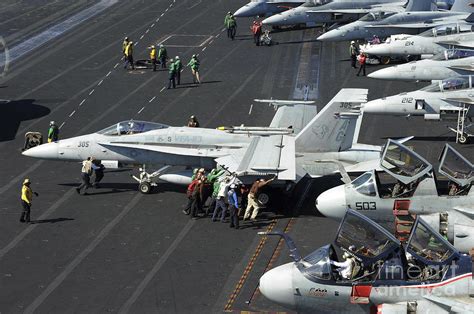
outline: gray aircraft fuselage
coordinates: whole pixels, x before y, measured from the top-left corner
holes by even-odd
[[[369,39],[376,35],[380,38],[385,38],[397,34],[417,34],[427,29],[435,26],[439,24],[447,24],[460,21],[470,16],[466,13],[443,11],[428,11],[426,12],[404,12],[396,13],[380,19],[371,19],[371,13],[357,21],[338,27],[327,32],[318,37],[318,40],[325,41],[344,41],[360,39]],[[419,22],[421,27],[403,27],[403,24],[414,24]],[[430,26],[425,24],[426,21],[433,21],[434,25]]]
[[[272,16],[264,20],[263,24],[271,26],[275,26],[298,25],[303,24],[307,26],[314,26],[325,23],[345,23],[350,21],[354,21],[366,14],[365,12],[357,13],[338,13],[338,10],[361,9],[369,9],[373,6],[385,3],[390,4],[397,1],[393,0],[355,1],[335,1],[320,5],[315,5],[311,3],[306,3],[300,6]]]

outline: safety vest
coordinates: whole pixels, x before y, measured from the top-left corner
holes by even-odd
[[[29,204],[31,204],[32,196],[32,192],[31,188],[26,185],[23,185],[22,188],[22,192],[21,199]]]
[[[156,48],[152,48],[150,52],[150,59],[152,59],[152,60],[156,59]]]
[[[130,56],[133,52],[133,44],[129,43],[126,48],[125,50],[125,54],[126,56]]]

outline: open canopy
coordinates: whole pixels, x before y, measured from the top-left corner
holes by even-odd
[[[132,134],[136,134],[158,129],[168,128],[169,126],[162,124],[153,122],[141,121],[130,120],[128,121],[123,121],[108,127],[96,133],[99,134],[110,136],[128,135]]]
[[[420,178],[432,170],[432,165],[422,157],[406,146],[396,141],[389,139],[386,144],[380,161],[381,167],[388,173],[404,184],[407,184]]]
[[[400,243],[393,235],[376,223],[358,212],[348,209],[344,218],[339,228],[335,243],[343,249],[350,252],[368,263],[373,262],[385,257],[394,250],[400,247]]]
[[[423,219],[418,217],[413,226],[407,246],[407,251],[427,264],[445,264],[455,256],[458,252],[450,243],[437,232],[434,231]]]
[[[444,175],[461,186],[465,186],[470,184],[474,178],[473,171],[473,164],[448,144],[446,144],[440,157],[439,173]]]

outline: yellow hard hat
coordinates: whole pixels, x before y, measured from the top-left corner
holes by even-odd
[[[29,178],[25,178],[23,182],[23,185],[30,184],[31,183]]]

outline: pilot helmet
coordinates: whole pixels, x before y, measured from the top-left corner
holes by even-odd
[[[55,121],[50,121],[50,126],[51,126],[55,125]]]
[[[25,178],[23,182],[23,185],[27,185],[31,183],[29,178]]]

